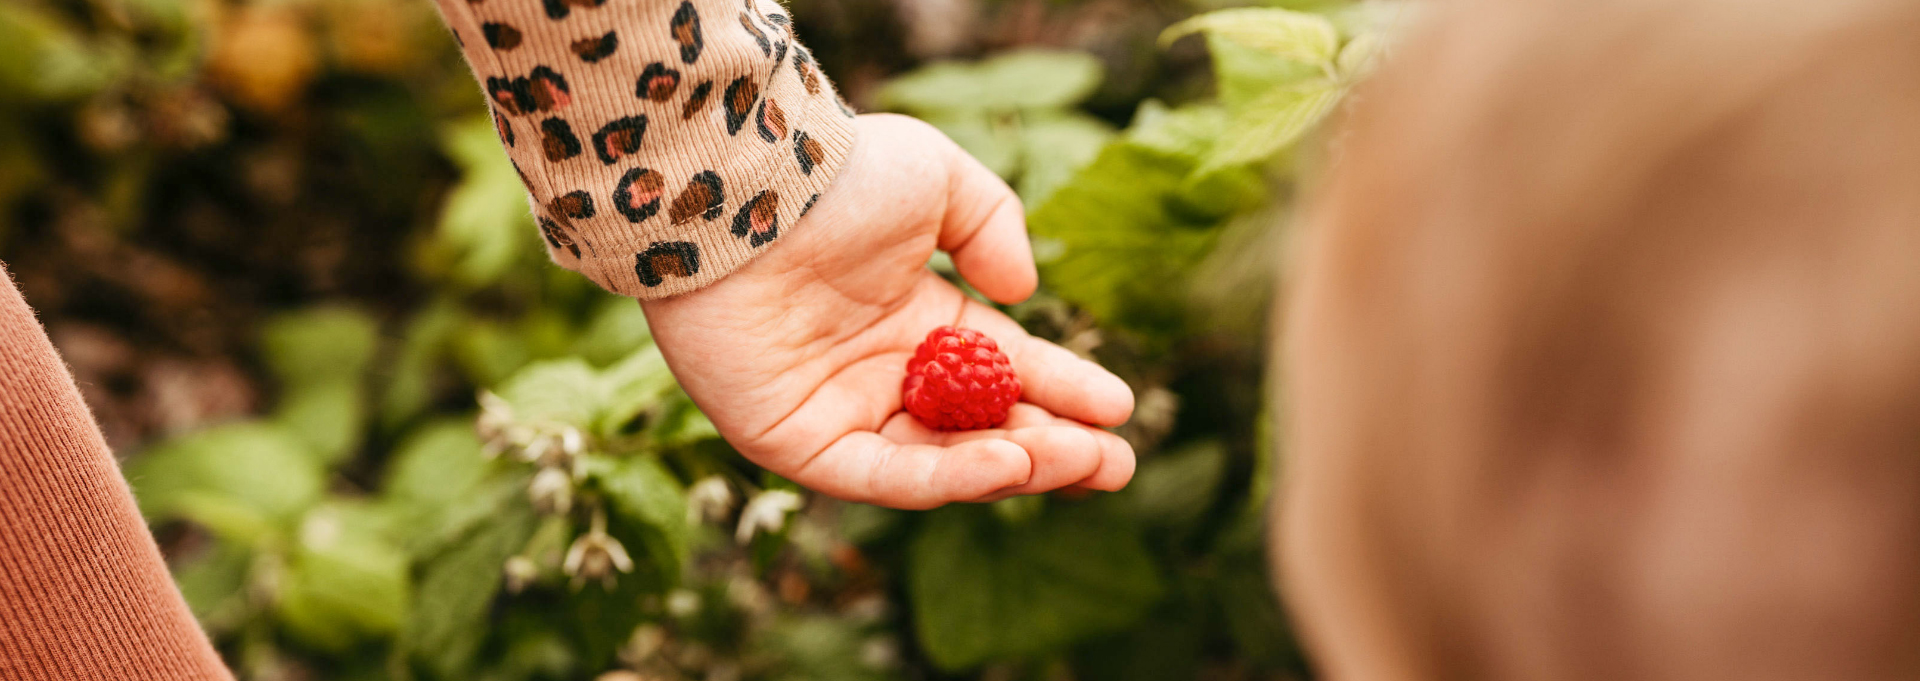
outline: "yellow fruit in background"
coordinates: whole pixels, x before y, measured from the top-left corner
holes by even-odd
[[[301,15],[293,9],[282,6],[253,6],[236,9],[222,18],[207,68],[208,75],[227,96],[242,106],[268,113],[279,112],[297,100],[313,77],[318,67],[315,44]]]

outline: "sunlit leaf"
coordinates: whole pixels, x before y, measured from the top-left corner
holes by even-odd
[[[648,344],[633,352],[626,358],[606,369],[599,379],[602,399],[595,414],[594,431],[604,435],[613,435],[642,412],[654,409],[677,388],[677,383],[658,348]]]
[[[513,406],[516,417],[527,422],[545,421],[571,425],[584,429],[593,424],[607,400],[607,393],[599,372],[577,357],[530,364],[496,387],[495,392]]]
[[[274,413],[274,421],[306,441],[312,451],[328,464],[336,464],[348,457],[356,445],[361,441],[366,419],[364,388],[358,380],[344,380],[306,385],[283,394]]]
[[[464,286],[482,286],[497,281],[521,257],[539,250],[538,240],[523,184],[506,156],[490,120],[475,119],[450,128],[443,143],[448,154],[460,165],[464,176],[447,198],[434,239],[429,243],[424,264],[427,270]]]
[[[1313,80],[1289,87],[1275,89],[1235,110],[1230,124],[1198,172],[1263,160],[1291,145],[1329,114],[1345,92],[1342,86],[1326,80]]]
[[[1160,37],[1163,45],[1192,33],[1203,32],[1224,37],[1246,46],[1282,58],[1314,64],[1330,63],[1339,48],[1339,33],[1332,22],[1320,15],[1275,8],[1236,8],[1206,13],[1180,22],[1166,29]]]
[[[339,651],[359,640],[396,632],[405,615],[408,596],[406,589],[407,557],[384,536],[383,520],[375,509],[360,504],[335,504],[318,507],[303,520],[298,542],[277,584],[274,613],[292,634],[313,646]]]
[[[938,128],[970,155],[997,174],[1006,177],[1012,176],[1021,166],[1021,144],[1016,131],[1010,122],[996,125],[996,118],[979,111],[963,110],[958,112],[930,114],[924,118]]]
[[[163,443],[128,464],[127,474],[146,517],[157,521],[181,516],[184,501],[198,495],[252,511],[279,527],[288,527],[320,497],[323,480],[321,466],[302,441],[280,428],[260,423],[242,423],[206,430]]]
[[[924,67],[890,82],[879,92],[878,99],[884,107],[921,114],[964,111],[1011,111],[1027,109],[1055,109],[1067,107],[1082,101],[1098,87],[1104,70],[1097,59],[1080,52],[1027,50],[1003,54],[975,63],[943,62]]]
[[[1029,205],[1036,205],[1046,200],[1052,192],[1071,178],[1073,174],[1093,160],[1115,135],[1111,127],[1098,119],[1078,114],[1036,115],[1025,117],[1020,129],[1022,165],[1017,186],[1021,199]]]
[[[412,511],[411,515],[422,515],[435,509],[443,508],[468,495],[485,477],[488,463],[481,453],[481,444],[470,421],[448,419],[425,424],[408,435],[396,448],[387,469],[382,498],[397,508]]]

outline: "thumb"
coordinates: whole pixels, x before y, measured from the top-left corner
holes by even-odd
[[[958,272],[967,282],[991,300],[1006,304],[1018,303],[1032,295],[1037,286],[1038,278],[1025,221],[1023,203],[1010,187],[990,170],[951,141],[945,141],[944,147],[948,149],[946,201],[937,247],[950,254]]]

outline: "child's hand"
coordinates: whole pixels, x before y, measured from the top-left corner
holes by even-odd
[[[643,302],[661,350],[690,396],[744,455],[773,472],[837,498],[903,508],[927,508],[955,501],[988,500],[1067,487],[1118,490],[1134,471],[1134,454],[1124,439],[1084,424],[1117,425],[1128,419],[1134,402],[1128,385],[1107,371],[1051,343],[1029,336],[1009,317],[969,299],[924,266],[936,247],[949,252],[960,274],[985,296],[1007,304],[1023,300],[1035,290],[1037,277],[1019,200],[1003,182],[932,127],[910,118],[871,114],[856,121],[860,138],[833,184],[798,226],[767,247],[772,250],[711,286],[682,296]],[[945,323],[975,328],[999,341],[1024,386],[1024,397],[1001,430],[933,433],[902,411],[901,388],[906,362],[928,331]]]

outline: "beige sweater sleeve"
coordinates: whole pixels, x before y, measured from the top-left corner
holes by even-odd
[[[614,292],[648,300],[693,291],[724,276],[785,236],[830,182],[853,142],[852,111],[842,102],[807,50],[795,40],[785,10],[768,0],[435,0],[490,101],[497,130],[528,191],[551,258]]]

